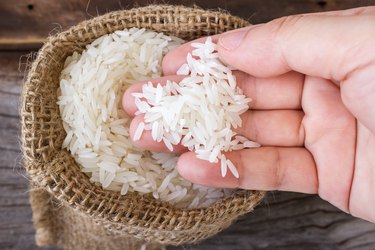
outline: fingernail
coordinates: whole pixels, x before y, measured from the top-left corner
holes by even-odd
[[[220,36],[219,41],[219,45],[226,49],[227,50],[234,50],[239,47],[243,40],[247,32],[247,29],[241,29],[241,30],[229,32],[224,34]]]

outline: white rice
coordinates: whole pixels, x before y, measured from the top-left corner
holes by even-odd
[[[173,145],[181,144],[197,154],[197,158],[214,163],[221,161],[220,167],[222,176],[226,176],[228,168],[235,178],[239,178],[239,174],[234,164],[221,152],[257,147],[261,145],[242,136],[239,136],[232,130],[242,125],[241,115],[249,109],[250,98],[246,98],[241,89],[237,87],[236,81],[231,69],[223,64],[218,58],[216,45],[209,36],[204,43],[192,43],[193,51],[187,54],[187,64],[183,64],[176,73],[187,76],[179,83],[168,81],[162,87],[159,83],[155,86],[150,82],[142,88],[142,93],[134,93],[135,101],[139,114],[145,114],[146,125],[142,122],[140,123],[133,140],[139,140],[144,130],[152,130],[152,137],[155,141],[160,137],[169,150],[173,152]],[[149,122],[153,126],[146,126]]]
[[[60,86],[58,102],[63,123],[67,135],[63,143],[63,147],[68,149],[81,167],[82,172],[86,173],[92,182],[101,184],[105,189],[117,191],[124,195],[130,192],[138,192],[151,195],[157,199],[170,202],[178,207],[185,207],[192,208],[209,206],[218,199],[230,194],[230,190],[209,188],[190,183],[179,176],[175,168],[177,156],[165,153],[153,153],[137,147],[130,141],[128,128],[131,120],[121,108],[121,98],[127,87],[136,82],[161,76],[161,60],[166,53],[183,42],[182,40],[159,33],[134,28],[129,30],[117,31],[111,34],[100,37],[90,44],[81,54],[76,52],[66,59],[65,65],[60,77]],[[155,129],[156,137],[159,142],[164,139],[160,135],[163,129],[162,122],[148,127],[146,122],[135,135],[140,138],[144,129],[150,130]],[[168,120],[176,126],[189,122],[187,118],[175,121],[171,115]],[[177,134],[173,134],[165,140],[172,141],[171,145],[182,138]],[[155,101],[160,102],[162,98],[161,87],[157,88],[157,93]],[[189,101],[194,111],[194,103],[200,98],[192,96]],[[144,111],[150,109],[150,105],[144,102],[143,107]],[[160,120],[160,115],[156,114],[151,120]],[[162,114],[168,113],[168,110],[161,110]],[[197,134],[203,128],[199,127]]]

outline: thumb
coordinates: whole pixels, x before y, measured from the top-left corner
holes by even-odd
[[[220,59],[231,66],[257,77],[267,77],[276,76],[293,70],[307,75],[329,79],[340,84],[344,103],[350,111],[370,129],[375,133],[375,51],[373,47],[375,40],[375,14],[357,12],[353,15],[345,15],[338,12],[334,15],[307,15],[291,16],[277,19],[268,23],[226,33],[219,37],[218,48]],[[362,109],[367,109],[365,115]]]

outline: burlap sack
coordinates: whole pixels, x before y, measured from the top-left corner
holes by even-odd
[[[113,12],[81,23],[64,32],[49,38],[40,51],[30,70],[23,90],[21,111],[22,123],[22,145],[26,170],[31,179],[31,201],[37,244],[41,246],[50,245],[57,245],[66,249],[135,249],[140,247],[143,242],[149,242],[148,249],[158,248],[160,245],[193,243],[213,235],[227,227],[239,216],[253,210],[254,206],[262,199],[264,193],[256,191],[239,191],[229,197],[205,209],[178,209],[149,197],[133,193],[123,196],[116,192],[106,191],[90,182],[88,177],[82,173],[70,154],[61,147],[65,135],[56,101],[59,78],[65,59],[75,51],[82,51],[86,45],[102,35],[121,29],[134,27],[150,29],[189,40],[203,36],[216,34],[248,25],[244,20],[219,11],[206,11],[196,8],[190,8],[179,6],[153,5],[151,6]]]

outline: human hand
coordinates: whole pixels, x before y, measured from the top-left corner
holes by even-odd
[[[235,131],[259,143],[263,147],[230,152],[225,154],[236,166],[240,174],[239,180],[229,175],[221,178],[220,167],[211,167],[216,164],[201,160],[181,146],[176,148],[176,152],[185,152],[180,156],[177,167],[181,175],[190,181],[208,186],[264,190],[280,190],[319,194],[323,198],[344,211],[361,218],[375,222],[375,198],[372,192],[375,187],[375,6],[342,11],[293,16],[278,19],[269,23],[256,25],[212,37],[218,44],[218,52],[222,61],[240,70],[235,73],[238,85],[243,89],[245,94],[253,99],[252,109],[242,115],[243,126]],[[184,77],[175,75],[177,70],[184,62],[187,53],[193,49],[188,43],[167,54],[163,62],[163,71],[165,76],[152,82],[163,82],[167,79],[177,81]],[[153,141],[149,131],[145,131],[137,145],[155,151],[168,151],[164,145]],[[136,108],[131,93],[140,91],[141,83],[131,87],[125,94],[124,108],[130,115],[134,115]],[[133,121],[130,129],[132,134],[143,117],[138,115]]]

